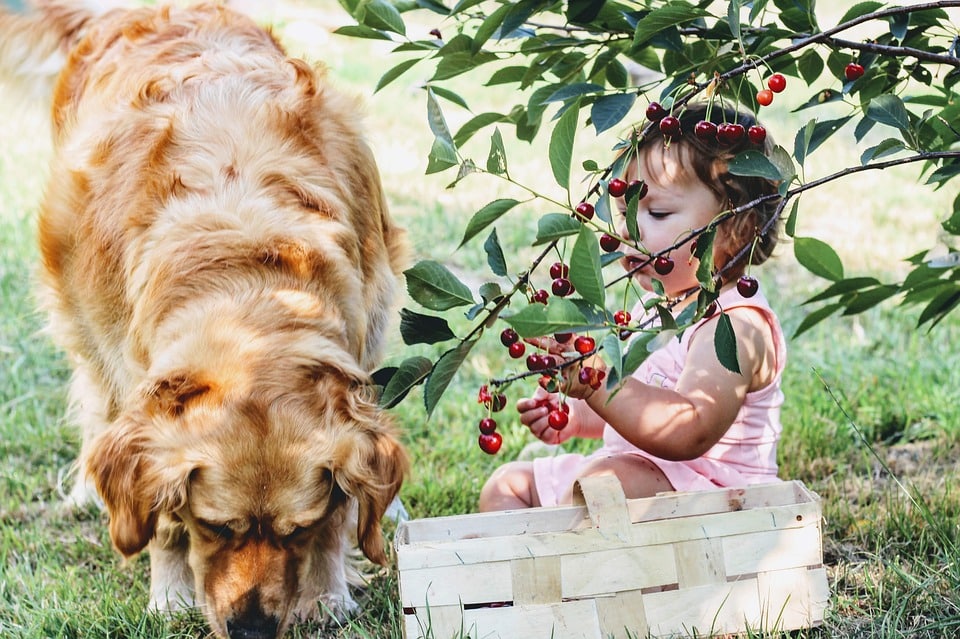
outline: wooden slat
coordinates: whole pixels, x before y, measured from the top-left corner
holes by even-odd
[[[464,629],[470,632],[469,636],[479,639],[569,639],[606,639],[601,631],[597,608],[593,600],[581,600],[538,606],[518,606],[495,609],[480,609],[466,610],[464,614]],[[438,639],[445,635],[437,635]]]
[[[605,638],[620,639],[628,639],[647,638],[648,632],[643,597],[639,590],[619,593],[613,597],[599,597],[595,600],[599,615],[602,633]]]
[[[563,557],[561,573],[563,582],[562,589],[564,598],[581,598],[653,587],[676,582],[676,563],[671,545],[635,547],[628,549],[621,548],[567,555]]]
[[[675,554],[677,578],[677,582],[680,588],[685,588],[709,584],[724,583],[728,580],[724,562],[723,545],[720,538],[703,539],[678,542],[672,545]]]
[[[743,534],[722,539],[725,564],[725,574],[732,575],[755,573],[798,567],[818,565],[822,563],[821,537],[819,527],[813,525],[804,527]]]
[[[511,568],[509,560],[420,570],[399,571],[401,606],[408,607],[440,606],[509,601],[513,600]]]
[[[466,539],[444,543],[418,543],[397,547],[398,566],[401,571],[415,569],[479,563],[489,561],[504,561],[532,556],[579,553],[591,549],[599,550],[670,543],[810,525],[813,519],[819,520],[819,505],[802,504],[654,521],[632,525],[627,539],[602,535],[595,529],[590,528],[571,531],[508,536],[499,538],[494,542],[488,539]]]
[[[560,602],[562,598],[561,589],[561,562],[559,556],[551,557],[532,557],[511,561],[511,568],[513,599],[514,605],[537,605]]]
[[[617,477],[613,475],[586,477],[577,480],[574,485],[573,497],[574,505],[585,505],[587,509],[592,525],[601,530],[604,535],[613,535],[624,541],[629,538],[631,523],[623,490]]]

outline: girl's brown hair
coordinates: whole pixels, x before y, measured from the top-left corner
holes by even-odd
[[[758,150],[769,156],[774,146],[769,134],[762,145],[754,145],[745,134],[735,144],[722,144],[715,139],[703,140],[693,132],[698,122],[708,120],[717,125],[724,123],[742,125],[745,131],[758,123],[752,115],[713,105],[707,118],[708,106],[702,103],[691,103],[674,113],[679,120],[682,134],[669,139],[669,145],[675,145],[697,179],[709,188],[728,209],[736,209],[760,198],[777,194],[779,183],[762,177],[735,175],[729,172],[729,163],[737,155],[746,150]],[[714,242],[714,260],[725,281],[733,280],[744,272],[748,259],[751,264],[761,264],[770,257],[780,238],[779,220],[772,219],[777,215],[780,198],[771,197],[728,218],[717,227],[718,233]],[[639,140],[637,151],[654,144],[665,144],[666,140],[657,126],[653,126],[643,139]],[[750,246],[756,239],[756,244],[751,251]]]

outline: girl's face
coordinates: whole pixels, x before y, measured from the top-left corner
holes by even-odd
[[[629,238],[626,221],[626,204],[623,198],[618,198],[617,229],[621,236],[633,240],[652,254],[656,254],[679,241],[693,230],[707,225],[723,208],[723,202],[703,183],[697,178],[691,167],[684,166],[683,161],[689,151],[676,144],[665,147],[659,144],[652,144],[640,151],[638,161],[630,163],[625,180],[642,179],[648,184],[648,194],[638,202],[637,223],[639,238]],[[652,263],[634,273],[634,279],[644,289],[653,290],[652,279],[660,280],[668,296],[676,296],[698,285],[696,271],[699,262],[691,254],[692,239],[669,254],[674,263],[672,271],[666,275],[657,274]],[[625,255],[620,263],[629,272],[650,258],[646,255],[626,245],[620,246]]]

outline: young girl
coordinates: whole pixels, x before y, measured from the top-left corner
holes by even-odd
[[[602,438],[603,445],[590,455],[568,454],[504,464],[491,475],[480,493],[480,511],[571,504],[574,480],[583,476],[615,474],[629,499],[671,490],[688,491],[777,481],[776,447],[780,434],[781,376],[785,363],[785,340],[778,321],[761,291],[747,298],[738,292],[737,281],[745,272],[747,257],[733,261],[740,249],[757,239],[750,256],[754,265],[766,261],[777,242],[777,224],[768,225],[778,205],[775,198],[720,223],[714,241],[714,263],[723,274],[717,305],[730,318],[736,337],[740,373],[734,373],[719,362],[714,343],[719,313],[709,315],[648,357],[615,393],[601,385],[598,389],[579,383],[577,364],[565,368],[562,389],[570,406],[569,423],[561,431],[550,427],[546,416],[561,399],[538,388],[533,397],[517,401],[521,421],[543,442],[557,445],[573,437]],[[771,141],[756,147],[745,134],[734,145],[700,138],[693,129],[707,115],[704,106],[691,106],[680,116],[682,135],[666,140],[654,128],[628,166],[625,180],[643,179],[650,190],[638,203],[636,242],[654,255],[710,222],[720,213],[776,191],[776,184],[762,178],[731,175],[726,163],[747,147],[769,152]],[[687,248],[673,250],[674,269],[661,276],[649,265],[633,273],[634,281],[650,292],[655,278],[661,282],[667,297],[682,299],[672,310],[676,314],[697,298],[686,294],[698,286],[696,274],[698,263]],[[711,114],[714,123],[740,123],[745,130],[756,124],[751,116],[714,107]],[[621,266],[630,271],[648,260],[646,255],[623,244]],[[571,348],[544,337],[536,343],[560,357]],[[628,238],[624,203],[621,199],[618,232]],[[580,365],[604,369],[602,358],[595,356]],[[641,302],[631,312],[635,318],[645,314]]]

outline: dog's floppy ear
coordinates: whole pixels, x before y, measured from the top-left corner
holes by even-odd
[[[104,501],[110,516],[109,530],[114,546],[125,557],[130,557],[141,551],[153,536],[157,520],[157,513],[150,489],[146,484],[148,476],[153,476],[147,471],[146,440],[147,417],[141,411],[120,417],[102,434],[90,443],[91,449],[87,456],[86,466],[87,474],[94,479],[98,493]]]
[[[161,419],[168,421],[180,415],[189,401],[205,393],[210,387],[188,377],[178,375],[145,385],[142,389],[140,405],[122,414],[106,431],[89,443],[89,449],[85,456],[87,475],[93,479],[110,515],[110,534],[114,545],[124,557],[131,557],[147,546],[154,533],[160,509],[175,509],[186,501],[186,473],[168,466],[156,458],[158,451],[154,439]]]
[[[382,565],[387,563],[380,521],[388,507],[399,491],[409,467],[406,451],[396,436],[390,418],[374,405],[360,406],[354,416],[360,428],[355,437],[346,439],[341,447],[334,478],[346,493],[356,498],[358,503],[357,535],[360,548],[369,560]]]

